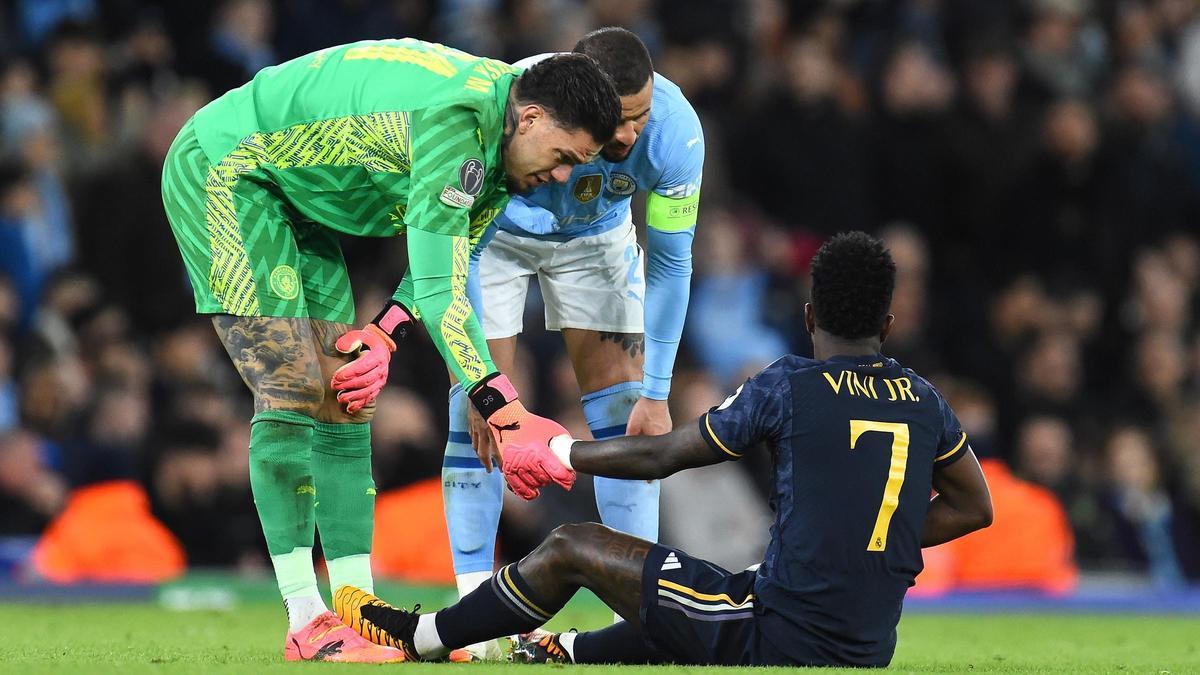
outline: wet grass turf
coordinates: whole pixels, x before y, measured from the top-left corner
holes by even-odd
[[[280,604],[265,599],[239,600],[231,609],[172,610],[160,603],[54,604],[24,602],[0,604],[0,673],[254,673],[303,669],[359,670],[376,666],[282,663],[282,648],[285,623]],[[900,626],[900,642],[891,670],[897,672],[936,673],[1200,673],[1200,617],[1168,616],[1017,614],[945,614],[915,613],[905,617]],[[551,628],[597,628],[609,621],[610,611],[589,595],[578,598],[551,624]],[[473,672],[510,671],[539,667],[502,664],[401,664],[381,667],[424,673],[466,668]],[[451,599],[447,590],[388,588],[384,597],[392,602],[423,602],[427,608],[438,607]],[[694,667],[581,667],[570,667],[591,673],[676,673],[708,670]],[[771,672],[763,669],[722,669],[726,672]]]

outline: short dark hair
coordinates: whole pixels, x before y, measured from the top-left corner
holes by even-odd
[[[514,98],[521,105],[535,103],[543,107],[566,129],[584,129],[598,142],[605,143],[611,140],[621,119],[621,105],[610,77],[602,71],[594,59],[585,55],[572,53],[556,55],[538,62],[523,72],[514,85]]]
[[[818,326],[837,337],[849,340],[855,340],[879,335],[889,311],[895,285],[896,267],[891,255],[881,240],[859,231],[838,234],[824,243],[813,258],[811,267],[812,287],[812,304]]]
[[[590,56],[598,62],[602,70],[612,78],[618,95],[623,96],[633,95],[641,91],[653,74],[653,64],[649,53],[642,40],[634,33],[621,27],[605,27],[590,32],[578,41],[572,51]]]

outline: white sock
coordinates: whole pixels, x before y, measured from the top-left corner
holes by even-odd
[[[459,597],[464,597],[492,578],[494,572],[486,571],[481,571],[477,572],[470,572],[461,574],[457,574],[455,578]]]
[[[414,635],[413,646],[415,650],[422,659],[426,660],[439,658],[446,655],[449,651],[442,642],[437,630],[435,619],[436,613],[420,614]]]
[[[579,635],[575,632],[565,632],[559,634],[558,639],[560,644],[567,653],[573,663],[575,662],[574,651],[573,652],[575,638]]]
[[[289,632],[294,632],[304,627],[320,614],[329,611],[320,595],[316,593],[314,587],[314,593],[297,595],[284,599],[289,623]]]
[[[457,589],[460,599],[491,580],[493,573],[488,571],[481,571],[456,574],[456,580]],[[476,658],[485,661],[496,661],[504,659],[504,652],[498,640],[490,640],[470,645],[464,648]]]

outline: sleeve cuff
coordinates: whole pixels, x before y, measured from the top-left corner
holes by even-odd
[[[719,439],[715,436],[708,419],[710,413],[705,413],[698,418],[698,423],[700,427],[700,434],[710,449],[723,461],[733,460],[737,460],[741,458],[742,454],[731,450]]]
[[[951,449],[935,457],[934,462],[934,469],[940,469],[949,466],[963,457],[969,448],[967,442],[967,435],[964,430],[959,440]]]
[[[671,377],[664,378],[655,376],[645,372],[642,383],[641,397],[650,399],[663,401],[668,400],[671,386]]]

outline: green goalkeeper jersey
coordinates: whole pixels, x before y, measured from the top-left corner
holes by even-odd
[[[501,150],[506,102],[518,70],[504,63],[415,39],[361,42],[328,48],[261,71],[248,83],[225,94],[195,113],[191,129],[209,164],[205,186],[210,234],[223,209],[222,191],[232,194],[240,181],[251,181],[282,202],[290,217],[351,235],[377,237],[407,233],[410,265],[401,296],[427,328],[458,380],[471,384],[494,371],[477,320],[465,294],[469,251],[508,201]],[[220,266],[220,232],[212,236],[214,271]]]
[[[506,101],[517,70],[502,62],[473,56],[441,45],[410,39],[362,42],[325,49],[261,71],[250,82],[221,96],[194,115],[194,128],[199,143],[214,166],[225,163],[240,179],[270,182],[290,205],[305,217],[346,234],[361,236],[392,236],[411,228],[477,239],[507,198],[500,151]]]

